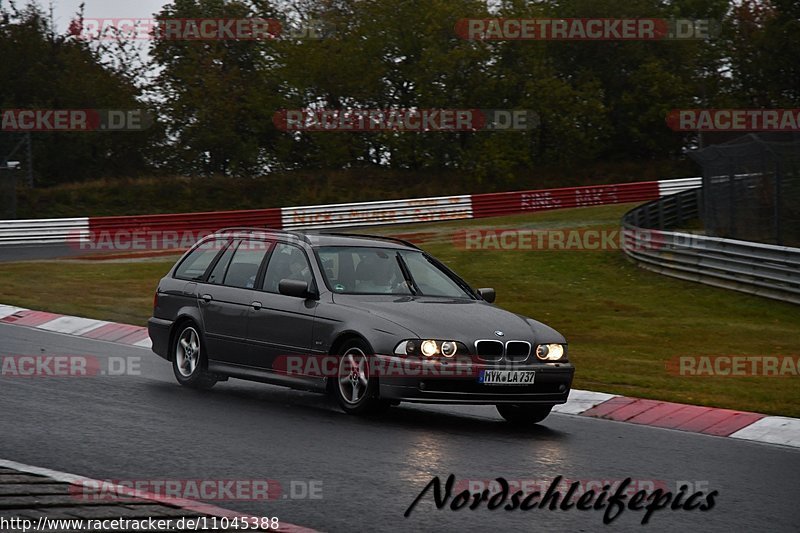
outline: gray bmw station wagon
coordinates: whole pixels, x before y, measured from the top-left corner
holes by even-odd
[[[171,362],[179,384],[204,389],[231,377],[333,394],[344,411],[355,414],[377,413],[402,401],[461,404],[494,404],[504,419],[516,424],[532,424],[545,419],[554,405],[566,402],[574,373],[564,336],[544,324],[494,306],[494,289],[473,289],[450,269],[411,243],[385,237],[348,234],[292,232],[251,228],[224,229],[197,242],[159,283],[154,300],[154,313],[148,324],[154,352]]]

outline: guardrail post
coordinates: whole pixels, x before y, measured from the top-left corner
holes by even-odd
[[[31,134],[29,131],[26,135],[27,169],[27,182],[28,187],[33,188],[34,184],[33,171],[33,162],[32,141]]]
[[[781,212],[780,208],[781,196],[782,172],[781,159],[776,159],[774,178],[775,182],[774,191],[774,205],[773,209],[775,241],[777,245],[782,245],[781,224],[781,220],[780,216]]]
[[[735,186],[734,171],[732,167],[728,176],[729,192],[729,223],[725,237],[727,237],[736,234],[735,217],[734,213],[735,201]]]
[[[697,199],[698,216],[703,219],[704,230],[707,234],[709,225],[712,225],[712,220],[710,216],[710,207],[706,201],[704,196],[698,196]],[[705,189],[710,191],[711,181],[711,177],[706,175],[706,171],[704,171],[703,180],[701,186],[698,191]],[[713,222],[713,226],[717,227],[717,224]]]
[[[16,189],[17,175],[16,170],[0,166],[0,219],[16,219]]]
[[[701,208],[705,205],[704,200],[705,196],[704,196],[702,187],[695,190],[694,205],[694,213],[699,217],[701,212]],[[705,233],[705,220],[703,220],[704,231]]]

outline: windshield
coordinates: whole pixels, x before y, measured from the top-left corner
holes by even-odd
[[[372,294],[417,295],[463,298],[473,298],[463,281],[455,279],[423,253],[419,251],[369,247],[334,247],[318,247],[317,252],[327,284],[332,291],[341,294]]]

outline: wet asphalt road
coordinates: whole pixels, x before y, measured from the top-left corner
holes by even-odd
[[[175,384],[170,365],[148,350],[56,334],[18,326],[0,325],[0,355],[85,355],[96,357],[104,369],[109,358],[141,365],[129,375],[86,377],[0,377],[0,458],[101,479],[126,480],[155,479],[270,479],[279,482],[282,494],[272,501],[222,501],[220,506],[326,531],[600,531],[700,531],[799,531],[800,450],[567,415],[552,414],[541,427],[520,432],[506,427],[492,407],[419,406],[401,405],[379,419],[362,419],[344,415],[325,396],[233,380],[201,393]],[[700,489],[719,491],[716,506],[708,512],[663,510],[655,513],[646,527],[639,524],[644,513],[626,510],[611,526],[603,526],[602,511],[496,510],[436,509],[429,493],[406,519],[402,514],[433,476],[447,477],[451,473],[460,479],[548,480],[560,475],[570,480],[653,480],[674,490],[677,480],[700,482]],[[309,486],[322,488],[320,499],[290,498]]]

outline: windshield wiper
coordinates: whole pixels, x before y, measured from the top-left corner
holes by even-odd
[[[396,259],[407,284],[412,295],[421,295],[422,293],[412,276],[404,260],[398,251],[396,254]]]

